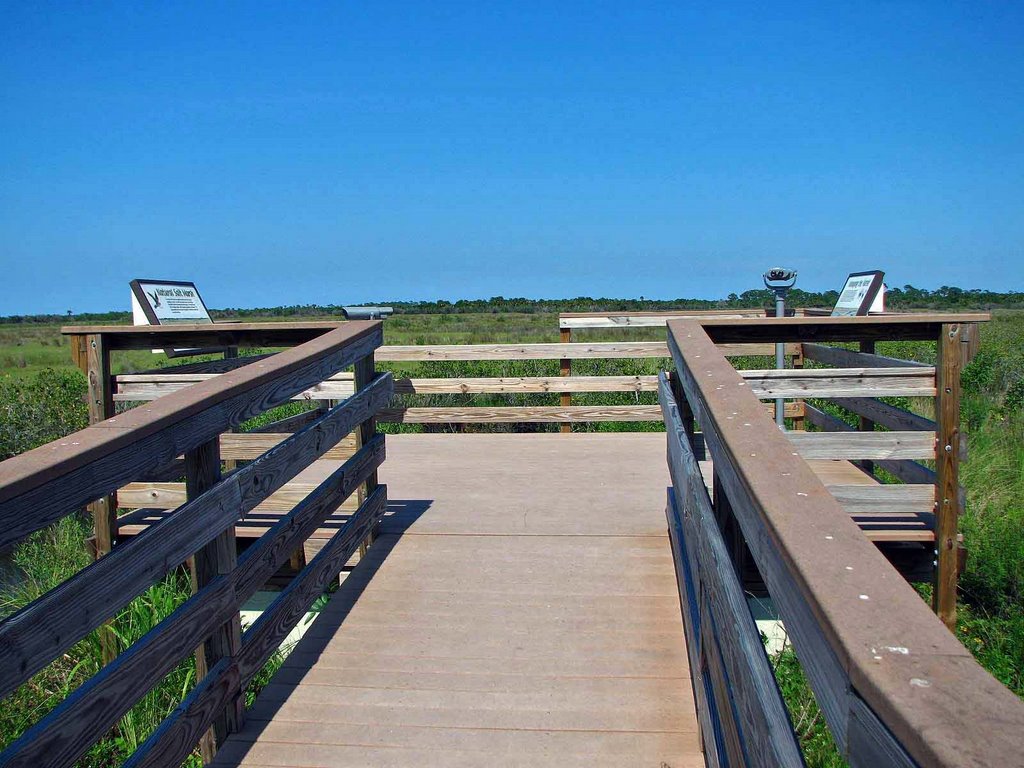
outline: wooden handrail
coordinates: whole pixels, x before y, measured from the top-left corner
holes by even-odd
[[[227,701],[240,713],[243,688],[313,600],[315,593],[367,537],[385,510],[386,489],[375,484],[376,470],[384,458],[384,436],[365,429],[393,394],[391,374],[373,375],[373,351],[381,342],[380,322],[348,323],[295,348],[165,397],[0,465],[0,518],[7,526],[3,540],[9,543],[74,510],[75,506],[183,453],[189,490],[187,502],[161,522],[113,550],[15,614],[0,621],[0,695],[6,695],[127,604],[161,576],[194,555],[197,593],[0,753],[0,765],[70,765],[181,660],[204,645],[210,668],[196,666],[204,680],[133,759],[143,763],[153,758],[165,764],[169,753],[184,758],[211,725],[239,723],[225,718]],[[295,393],[349,365],[355,365],[361,384],[356,394],[280,440],[251,463],[221,478],[217,436],[242,420],[286,401]],[[235,562],[234,523],[354,430],[362,447],[300,501]],[[372,483],[375,488],[255,626],[239,637],[238,609],[357,488]],[[210,645],[225,632],[226,643]],[[27,507],[26,497],[39,506]]]
[[[162,326],[97,325],[93,326],[66,326],[61,329],[61,334],[73,337],[101,336],[109,350],[122,350],[179,347],[196,348],[244,346],[253,347],[288,347],[300,345],[336,329],[352,326],[364,321],[349,322],[331,321],[275,322],[191,324],[177,324]]]
[[[703,318],[726,317],[734,318],[751,317],[765,317],[765,310],[756,309],[700,310],[642,311],[600,312],[564,312],[559,314],[559,328],[564,329],[577,329],[627,327],[653,327],[664,326],[668,320],[686,318]]]
[[[112,491],[140,474],[166,466],[183,452],[252,417],[287,401],[295,394],[327,378],[373,351],[383,341],[380,321],[349,323],[295,348],[177,392],[0,463],[0,549],[49,524],[73,510]]]
[[[774,600],[838,745],[853,765],[1008,765],[1019,760],[1019,735],[1024,729],[1024,704],[981,667],[867,539],[767,415],[742,378],[716,349],[709,321],[671,321],[669,337],[682,397],[702,428],[720,486]],[[908,326],[874,321],[872,335],[902,335]]]

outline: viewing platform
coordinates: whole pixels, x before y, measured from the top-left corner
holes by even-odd
[[[0,548],[89,505],[95,562],[0,624],[0,695],[8,694],[97,628],[106,665],[0,754],[0,765],[70,766],[176,666],[195,654],[196,684],[126,763],[131,766],[176,766],[195,752],[216,766],[800,766],[800,746],[746,598],[753,592],[771,597],[841,755],[853,766],[1020,765],[1024,704],[979,666],[954,635],[964,450],[959,421],[959,371],[974,353],[981,314],[779,318],[678,313],[563,315],[560,343],[384,346],[381,322],[240,324],[156,328],[86,327],[64,329],[89,383],[90,427],[0,464]],[[194,594],[139,641],[122,649],[106,622],[166,573],[188,567]],[[276,353],[113,376],[110,350],[205,346],[288,348]],[[311,607],[333,589],[329,602],[248,709],[245,694]],[[573,329],[664,326],[661,341],[590,342],[572,338]],[[935,343],[933,363],[880,356],[874,346],[885,339]],[[538,432],[535,425],[596,423],[638,424],[635,432]],[[243,627],[239,609],[272,581],[280,590],[253,624]],[[515,361],[516,376],[495,369],[402,367],[427,362]],[[251,419],[297,399],[303,407],[256,427]],[[380,424],[430,424],[426,433],[384,434]],[[932,581],[932,607],[907,581]],[[765,360],[782,344],[784,370]],[[513,432],[473,433],[492,425],[516,425]],[[784,430],[769,412],[784,399]],[[592,360],[635,362],[589,369]],[[549,361],[532,372],[521,361]]]

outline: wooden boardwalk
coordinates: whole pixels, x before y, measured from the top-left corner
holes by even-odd
[[[649,766],[656,768],[703,765],[675,577],[664,512],[667,475],[664,434],[438,435],[389,435],[387,461],[380,472],[391,499],[381,534],[248,713],[245,727],[220,750],[217,766]]]

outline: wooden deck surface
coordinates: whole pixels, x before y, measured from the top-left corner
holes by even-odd
[[[230,739],[218,756],[218,766],[649,766],[659,768],[703,765],[664,511],[667,474],[663,434],[552,434],[538,435],[401,435],[388,437],[388,458],[380,474],[392,501],[379,538],[349,576],[250,712],[244,730]]]

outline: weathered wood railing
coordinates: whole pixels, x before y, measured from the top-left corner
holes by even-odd
[[[692,677],[709,765],[788,765],[800,763],[763,652],[742,600],[739,582],[722,529],[733,520],[768,589],[841,752],[855,766],[900,766],[1006,765],[1020,762],[1020,733],[1024,732],[1024,704],[973,661],[973,657],[929,610],[914,590],[895,572],[809,466],[791,439],[776,427],[745,380],[715,348],[715,342],[772,338],[792,342],[890,337],[939,340],[939,399],[957,394],[945,366],[956,352],[962,325],[983,317],[887,319],[762,320],[755,324],[726,321],[671,321],[668,334],[675,370],[661,381],[660,398],[667,424],[672,482],[668,514],[688,640]],[[713,494],[708,494],[698,463],[705,446],[714,468]],[[948,482],[939,486],[940,508],[957,503]],[[940,454],[950,444],[939,416]],[[939,463],[940,477],[949,476]]]
[[[735,309],[731,310],[704,310],[589,312],[559,313],[560,342],[564,344],[573,344],[573,332],[580,331],[618,329],[664,328],[671,319],[720,319],[761,318],[766,316],[764,309]],[[729,356],[773,356],[775,352],[774,345],[764,344],[724,345],[720,348]],[[560,360],[561,377],[572,376],[572,358],[567,356]],[[789,359],[798,359],[800,352],[800,345],[787,345],[786,354]],[[572,405],[572,390],[565,390],[561,397],[561,406],[567,407]],[[791,418],[802,418],[802,412],[794,404],[785,415]],[[569,431],[569,425],[563,425],[562,432]],[[651,388],[656,388],[652,376]]]
[[[0,765],[71,765],[177,664],[196,651],[198,684],[131,758],[128,765],[177,765],[199,744],[208,759],[226,734],[238,728],[244,716],[244,689],[361,543],[366,541],[385,509],[386,489],[376,483],[376,470],[384,458],[384,436],[375,434],[374,416],[392,397],[392,376],[374,372],[374,351],[383,341],[380,322],[347,323],[299,346],[131,410],[0,464],[0,548],[6,547],[133,480],[160,472],[183,454],[188,500],[161,523],[126,541],[42,597],[0,622],[0,696],[6,695],[118,612],[166,573],[191,559],[194,595],[137,642],[126,649],[2,752]],[[356,393],[284,438],[241,469],[222,475],[218,435],[352,365],[355,370]],[[354,430],[361,448],[237,558],[234,523]],[[365,498],[330,540],[251,627],[241,632],[238,609],[349,496],[361,491]]]
[[[663,341],[646,342],[558,344],[554,343],[382,346],[375,357],[380,362],[405,363],[445,361],[519,361],[619,359],[667,359],[669,350]],[[661,421],[662,417],[658,404],[600,405],[562,405],[499,406],[397,406],[384,409],[379,416],[380,422],[438,424],[533,423],[630,422]],[[395,378],[395,395],[557,394],[584,393],[656,393],[657,377],[653,375],[623,375]],[[140,401],[151,400],[194,383],[218,377],[207,365],[139,374],[117,375],[114,401]],[[352,374],[342,372],[293,396],[295,400],[328,401],[348,397],[352,391]],[[764,355],[773,349],[772,344],[722,344],[721,353],[731,356]],[[238,434],[221,448],[232,455],[241,450],[244,459],[252,451],[244,445],[267,440]]]

